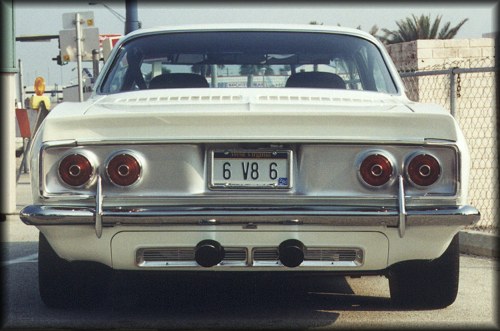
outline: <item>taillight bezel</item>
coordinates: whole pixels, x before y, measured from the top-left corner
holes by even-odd
[[[121,188],[130,188],[135,186],[139,184],[143,177],[143,171],[144,173],[143,164],[144,164],[143,159],[137,152],[130,150],[121,150],[111,154],[107,159],[105,163],[105,169],[106,177],[109,181],[111,183],[115,186]],[[130,184],[123,185],[114,180],[113,179],[110,173],[110,164],[114,159],[121,155],[126,155],[132,157],[137,163],[139,168],[139,172],[135,181]]]
[[[380,189],[385,188],[389,186],[394,182],[397,175],[398,170],[396,165],[395,158],[389,153],[385,151],[381,150],[369,150],[361,153],[357,158],[356,165],[357,175],[360,182],[366,187],[373,189]],[[391,168],[391,172],[388,178],[384,183],[377,185],[371,183],[364,178],[362,171],[362,167],[364,163],[368,159],[374,156],[378,156],[384,158],[389,164]]]
[[[420,151],[411,154],[406,158],[405,163],[405,174],[407,181],[415,187],[419,189],[427,189],[434,186],[439,182],[443,175],[443,167],[441,162],[435,154],[428,151]],[[416,181],[412,177],[410,173],[410,168],[411,163],[417,158],[422,156],[429,156],[435,160],[439,168],[439,172],[435,180],[431,183],[426,185],[422,185],[421,182]]]
[[[57,165],[57,173],[59,181],[65,186],[74,189],[83,188],[87,188],[93,185],[94,181],[95,183],[97,169],[96,164],[95,156],[85,151],[81,150],[75,151],[73,150],[69,152],[62,155]],[[84,183],[78,184],[72,184],[67,182],[63,177],[61,173],[61,167],[66,159],[72,156],[80,156],[86,159],[90,165],[91,169],[90,173],[87,177]]]

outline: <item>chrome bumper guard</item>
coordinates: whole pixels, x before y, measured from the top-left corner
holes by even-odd
[[[238,225],[249,229],[256,228],[260,225],[311,225],[334,226],[368,226],[398,227],[400,237],[404,236],[406,227],[417,226],[441,225],[462,226],[474,224],[480,219],[480,214],[476,208],[468,206],[423,207],[408,209],[406,205],[402,178],[399,178],[398,208],[370,207],[309,206],[305,207],[164,207],[121,207],[107,208],[103,207],[103,201],[102,190],[98,187],[96,194],[96,207],[72,207],[37,205],[29,205],[20,212],[20,217],[23,222],[29,225],[41,226],[50,225],[94,225],[97,237],[101,237],[103,227],[109,227],[117,225],[144,225],[187,226],[198,225],[203,226]]]

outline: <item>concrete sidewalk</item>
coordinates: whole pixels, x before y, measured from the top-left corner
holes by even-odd
[[[489,257],[498,257],[498,242],[499,236],[492,234],[479,231],[465,230],[460,232],[460,245],[462,253],[467,254]],[[16,222],[7,222],[10,223],[16,223],[14,224],[6,224],[8,225],[6,230],[11,241],[18,236],[20,240],[31,238],[36,238],[35,241],[38,240],[38,232],[35,227],[24,225],[15,214],[8,217]],[[16,196],[16,208],[18,212],[25,206],[32,202],[30,183],[30,175],[22,173],[17,184]],[[17,158],[17,167],[19,167],[22,158]]]

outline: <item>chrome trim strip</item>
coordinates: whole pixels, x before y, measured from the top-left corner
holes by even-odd
[[[141,248],[136,251],[136,265],[141,268],[153,268],[200,267],[194,257],[195,247],[152,247],[150,248]],[[299,268],[306,267],[361,267],[364,263],[364,252],[361,248],[345,247],[337,247],[309,247],[305,252],[305,257]],[[285,267],[279,260],[277,247],[255,247],[250,250],[245,247],[225,247],[226,253],[226,257],[218,264],[213,268],[244,267]],[[269,250],[271,254],[265,253],[265,256],[259,256],[259,252],[264,252]],[[237,258],[232,258],[227,254],[237,254]]]
[[[141,248],[136,251],[136,265],[141,268],[177,267],[201,267],[195,260],[195,247],[152,247],[150,248]],[[244,267],[248,266],[248,257],[249,259],[248,249],[244,247],[225,247],[226,252],[226,256],[219,264],[213,267]],[[243,255],[243,259],[233,259],[230,255],[235,253],[238,255]],[[152,253],[157,255],[155,256],[146,256]],[[177,253],[179,257],[174,256]]]
[[[287,206],[291,205],[300,206],[317,206],[321,205],[328,206],[350,206],[355,203],[360,206],[396,206],[395,202],[397,199],[397,194],[376,195],[369,192],[364,195],[354,196],[349,196],[345,195],[339,196],[315,196],[293,195],[293,193],[273,191],[275,190],[261,191],[253,190],[252,194],[243,193],[235,190],[236,191],[213,191],[209,194],[185,195],[158,196],[148,195],[126,196],[115,193],[114,195],[107,195],[107,201],[109,205],[140,206],[156,205],[167,206],[218,206],[223,205],[232,206],[251,205],[262,206],[264,202],[266,205]],[[52,202],[46,205],[67,205],[74,203],[79,205],[92,204],[95,202],[95,194],[76,195],[68,193],[63,193],[43,200]],[[429,194],[422,196],[412,196],[411,201],[416,205],[434,205],[449,206],[456,205],[456,202],[459,197],[454,195],[439,195]]]
[[[249,141],[237,141],[233,139],[224,139],[213,141],[208,141],[205,139],[161,139],[156,140],[152,139],[121,139],[117,140],[113,139],[81,139],[77,140],[73,139],[44,142],[41,149],[53,147],[96,145],[130,145],[169,144],[201,143],[205,144],[216,143],[247,143],[251,142],[272,143],[277,143],[268,139],[262,138],[256,138]],[[456,142],[451,140],[430,139],[426,138],[422,139],[389,139],[359,140],[354,141],[346,139],[333,139],[301,138],[299,140],[291,138],[287,143],[297,143],[306,144],[310,143],[327,144],[340,144],[355,145],[359,144],[376,145],[392,145],[390,144],[405,145],[444,146],[456,148]],[[284,143],[281,139],[278,143]]]
[[[160,207],[138,208],[103,208],[102,215],[102,226],[129,225],[161,225],[202,226],[241,225],[285,225],[289,226],[308,225],[341,226],[368,226],[399,227],[400,212],[398,210],[378,207],[316,207],[287,207],[274,208],[268,207],[256,208],[219,208],[197,207],[176,208]],[[37,205],[29,205],[20,212],[20,217],[23,222],[29,225],[78,225],[95,223],[95,207],[68,207]],[[458,226],[475,224],[480,218],[480,214],[476,208],[468,206],[429,207],[407,210],[406,222],[405,226],[417,226],[450,225]]]
[[[363,249],[356,247],[334,247],[307,247],[304,253],[304,260],[299,267],[359,267],[364,265],[364,257],[365,255]],[[277,247],[254,247],[251,252],[252,254],[251,260],[252,260],[251,266],[256,267],[284,267],[284,266],[279,259]],[[351,260],[342,260],[341,255],[343,254],[354,254]],[[338,254],[338,257],[333,256]]]
[[[141,145],[158,144],[207,144],[242,143],[283,143],[283,139],[275,140],[276,139],[260,138],[246,139],[245,141],[241,141],[233,139],[216,139],[212,140],[202,139],[190,139],[182,138],[180,139],[165,139],[161,140],[141,139],[122,139],[118,140],[110,139],[91,139],[79,140],[74,144],[79,146],[88,145],[133,145],[137,144]],[[367,140],[361,139],[354,142],[352,140],[344,139],[329,139],[307,138],[292,138],[287,139],[286,143],[296,143],[307,144],[311,143],[320,144],[359,144],[382,145],[396,144],[399,145],[451,145],[455,142],[446,140],[436,142],[435,140],[428,143],[425,139],[390,139],[382,140],[384,139]]]

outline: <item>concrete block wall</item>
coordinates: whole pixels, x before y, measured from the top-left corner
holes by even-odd
[[[440,70],[444,66],[469,60],[489,58],[494,58],[495,54],[494,38],[479,38],[477,39],[457,39],[441,40],[437,39],[429,40],[419,40],[389,45],[385,46],[398,69],[405,71],[410,70],[423,70],[421,69],[431,70],[436,67],[440,67]]]

